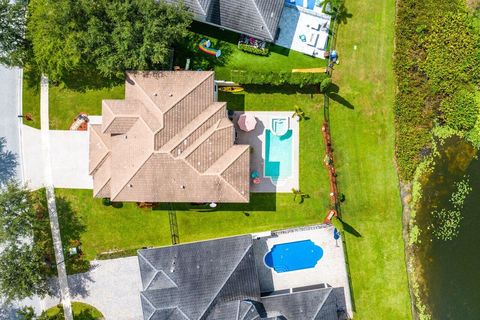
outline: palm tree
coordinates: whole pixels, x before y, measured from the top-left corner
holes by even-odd
[[[323,0],[322,7],[322,11],[327,14],[331,15],[335,15],[337,12],[341,4],[341,0]]]
[[[292,200],[296,201],[297,197],[300,197],[300,202],[298,203],[303,203],[304,201],[304,199],[309,198],[309,195],[303,192],[299,189],[292,188],[292,192],[294,195],[294,199]]]
[[[301,107],[295,106],[295,110],[292,116],[292,118],[297,117],[299,118],[299,121],[307,119],[306,118],[305,112],[300,108]]]

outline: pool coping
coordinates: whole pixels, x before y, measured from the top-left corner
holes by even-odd
[[[233,117],[233,122],[238,136],[236,140],[237,144],[247,144],[253,147],[253,151],[250,158],[250,171],[256,170],[260,175],[261,183],[257,185],[253,184],[250,185],[250,192],[255,193],[291,193],[292,188],[299,189],[300,163],[300,127],[298,119],[292,117],[294,110],[291,111],[235,111]],[[265,130],[270,128],[270,121],[273,117],[278,118],[288,118],[289,123],[289,127],[292,131],[292,154],[293,158],[292,169],[292,176],[286,179],[274,180],[270,177],[264,175],[265,157]],[[237,122],[239,116],[244,113],[252,114],[257,120],[257,128],[250,132],[245,132],[239,129]]]

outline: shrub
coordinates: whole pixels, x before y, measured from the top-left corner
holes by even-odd
[[[231,70],[231,80],[237,83],[243,84],[270,85],[287,85],[287,84],[300,86],[320,84],[321,82],[330,77],[325,73],[302,73],[280,72],[261,72],[251,71]]]
[[[456,92],[453,96],[442,101],[440,105],[440,110],[442,113],[441,117],[447,126],[462,131],[470,131],[474,126],[478,116],[478,108],[475,97],[475,94],[466,90],[461,90]]]
[[[269,49],[267,48],[262,49],[251,46],[247,44],[241,43],[238,46],[239,49],[245,52],[263,56],[267,56],[269,53]]]
[[[322,92],[326,92],[328,90],[332,83],[332,79],[329,77],[328,77],[323,80],[322,81],[320,85],[320,91]]]

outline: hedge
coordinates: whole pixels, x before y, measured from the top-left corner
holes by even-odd
[[[241,84],[270,85],[296,85],[300,86],[320,84],[325,79],[330,77],[325,73],[309,73],[275,72],[261,72],[251,71],[231,70],[231,81]]]
[[[238,46],[239,49],[245,52],[263,56],[267,56],[269,53],[269,49],[267,48],[262,49],[258,48],[242,43],[241,42]]]

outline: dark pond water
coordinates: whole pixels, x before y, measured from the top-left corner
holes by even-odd
[[[442,156],[436,161],[435,169],[429,177],[425,177],[422,204],[417,216],[417,220],[421,229],[425,230],[431,222],[431,211],[443,208],[450,208],[449,200],[451,194],[455,189],[454,182],[459,181],[466,173],[470,178],[470,184],[473,190],[466,199],[463,211],[463,217],[458,237],[450,241],[435,240],[429,231],[424,232],[421,238],[422,242],[418,249],[417,256],[422,265],[423,282],[421,287],[424,289],[425,301],[432,313],[432,319],[480,319],[480,161],[475,158],[475,150],[458,139],[454,138],[447,141],[440,151]]]

